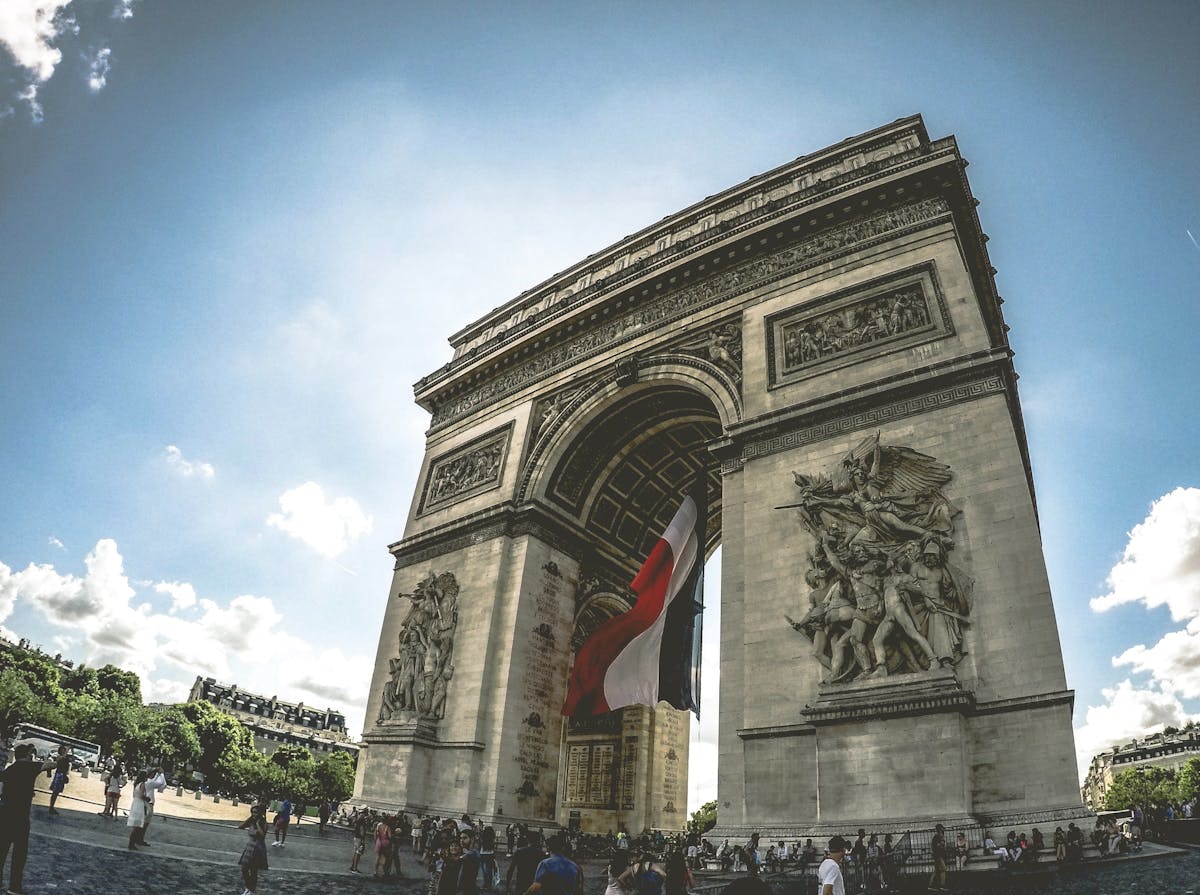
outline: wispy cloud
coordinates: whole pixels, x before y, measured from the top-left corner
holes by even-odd
[[[27,105],[32,121],[39,124],[44,118],[44,111],[39,99],[39,87],[53,76],[63,60],[62,45],[79,36],[82,27],[71,9],[77,0],[3,0],[0,4],[0,43],[13,57],[24,76],[12,99]],[[105,45],[100,49],[83,55],[88,67],[87,81],[93,93],[105,87],[111,63],[111,50]],[[112,19],[123,20],[131,18],[135,0],[117,0],[113,8]],[[12,113],[12,105],[5,103],[0,109],[0,120]]]
[[[65,546],[61,540],[55,536],[51,535],[48,540],[49,545],[56,548],[60,550],[66,550]]]
[[[279,498],[281,513],[271,514],[267,519],[267,524],[300,540],[325,557],[332,559],[344,552],[352,541],[372,531],[374,518],[365,514],[353,498],[339,497],[327,502],[324,490],[318,483],[310,481],[283,493]]]
[[[207,480],[212,480],[215,476],[215,468],[211,463],[203,461],[192,461],[185,458],[181,450],[176,445],[167,445],[164,453],[166,462],[170,468],[183,477],[188,478],[196,477]]]
[[[110,60],[112,50],[108,47],[101,47],[89,56],[84,56],[89,65],[89,76],[88,81],[90,89],[94,92],[98,92],[106,86],[111,65]]]

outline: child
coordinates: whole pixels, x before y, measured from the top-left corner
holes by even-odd
[[[267,828],[264,806],[256,805],[251,807],[251,816],[240,825],[240,829],[250,828],[249,841],[244,848],[239,860],[242,881],[245,888],[242,895],[253,895],[256,891],[259,871],[268,868],[265,840]]]

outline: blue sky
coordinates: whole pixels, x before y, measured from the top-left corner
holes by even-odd
[[[429,418],[411,402],[411,383],[448,360],[450,333],[562,268],[659,218],[756,173],[905,115],[921,112],[933,137],[955,134],[967,158],[1016,353],[1047,557],[1082,751],[1200,714],[1200,463],[1196,454],[1200,259],[1200,119],[1200,9],[1193,4],[1016,3],[470,4],[4,0],[0,8],[0,623],[9,631],[88,662],[118,661],[143,672],[149,697],[177,698],[198,672],[287,698],[346,709],[359,725],[391,572],[385,545],[401,537]],[[693,756],[716,760],[710,700]],[[711,794],[712,781],[693,762],[692,805]],[[708,619],[708,660],[715,658],[717,619]]]

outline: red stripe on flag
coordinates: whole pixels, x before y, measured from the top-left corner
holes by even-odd
[[[605,676],[613,661],[635,637],[647,630],[662,613],[674,563],[671,547],[666,540],[659,539],[631,586],[638,596],[631,610],[605,621],[588,639],[579,650],[570,677],[568,692],[561,714],[571,717],[586,717],[608,713],[610,709],[604,695]]]

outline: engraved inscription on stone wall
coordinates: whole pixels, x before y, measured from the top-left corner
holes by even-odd
[[[512,429],[511,424],[503,429],[486,435],[447,455],[437,458],[430,464],[418,512],[422,513],[441,508],[466,498],[498,487]]]
[[[552,561],[543,565],[533,596],[534,620],[528,631],[524,633],[526,667],[522,692],[524,720],[518,730],[516,759],[522,782],[516,793],[523,813],[552,816],[555,808],[557,777],[557,759],[561,726],[546,719],[558,718],[558,703],[562,698],[569,657],[564,631],[569,630],[572,582],[568,581]]]
[[[664,823],[670,823],[673,827],[682,824],[686,800],[682,784],[686,777],[686,769],[681,767],[682,763],[674,745],[687,743],[687,714],[680,712],[664,709],[656,711],[655,724],[659,728],[658,737],[660,743],[668,746],[666,753],[660,759],[662,778],[662,811]]]
[[[638,746],[639,738],[635,736],[625,737],[622,745],[621,784],[620,802],[622,810],[631,811],[635,809],[637,792],[636,781],[638,757]]]

